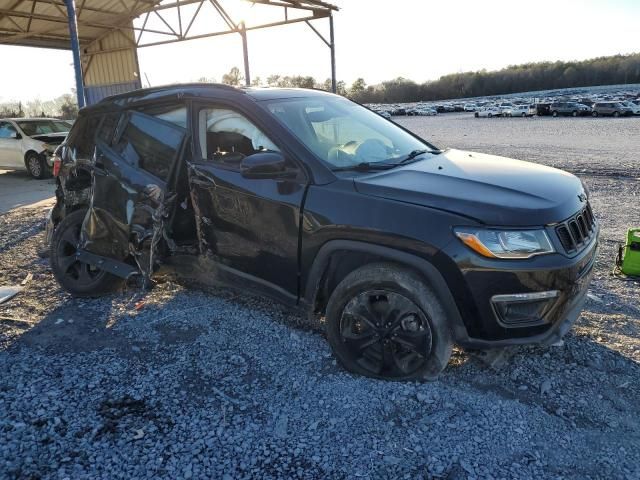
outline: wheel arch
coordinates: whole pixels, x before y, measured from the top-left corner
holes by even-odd
[[[443,276],[433,264],[427,260],[411,253],[380,245],[357,241],[347,240],[331,240],[323,245],[318,252],[309,271],[303,295],[303,302],[314,313],[318,312],[324,313],[328,301],[334,289],[348,274],[365,265],[372,263],[391,263],[408,270],[420,276],[427,285],[432,288],[442,302],[447,317],[451,322],[451,328],[455,338],[464,338],[467,332],[465,328],[458,308],[451,292]]]
[[[28,148],[24,153],[23,157],[23,161],[26,167],[28,168],[27,161],[28,156],[31,154],[35,154],[36,156],[40,156],[40,155],[37,151],[32,148]]]

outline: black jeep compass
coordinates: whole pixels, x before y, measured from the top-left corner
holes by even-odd
[[[74,295],[92,296],[111,291],[128,278],[148,286],[160,265],[203,283],[221,283],[264,294],[324,318],[329,342],[341,363],[352,372],[382,378],[433,378],[446,366],[454,343],[471,349],[559,341],[580,313],[591,276],[599,230],[581,180],[570,174],[545,166],[472,152],[440,149],[358,104],[325,92],[295,89],[238,89],[221,85],[181,85],[141,90],[112,97],[82,110],[65,143],[58,150],[54,168],[57,174],[57,200],[49,226],[52,270],[62,286]]]

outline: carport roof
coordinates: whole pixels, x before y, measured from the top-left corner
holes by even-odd
[[[66,6],[64,0],[0,0],[0,44],[7,44],[66,49],[70,49],[70,39]],[[87,44],[100,39],[115,29],[129,29],[133,19],[152,11],[160,11],[184,5],[210,3],[216,8],[221,7],[220,0],[182,0],[178,1],[146,0],[76,0],[76,12],[80,44]],[[254,3],[310,11],[314,17],[324,17],[338,8],[320,0],[254,0],[249,3]],[[189,40],[187,36],[174,32],[176,38],[170,41]],[[276,25],[265,25],[253,28],[262,28]],[[134,29],[139,34],[144,27]],[[285,21],[278,24],[289,23]]]

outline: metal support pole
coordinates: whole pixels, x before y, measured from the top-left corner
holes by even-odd
[[[243,51],[244,63],[245,85],[250,87],[251,83],[249,64],[248,51],[247,38],[247,34],[244,22],[240,22],[239,27],[240,27],[239,32],[242,38]]]
[[[80,56],[80,49],[77,28],[77,20],[75,10],[75,0],[65,0],[67,12],[71,46],[73,56],[75,75],[78,107],[81,108],[85,106],[85,98],[83,80],[82,68]]]
[[[331,15],[329,16],[330,36],[330,40],[331,62],[331,76],[332,92],[337,93],[336,71],[335,54],[334,26],[333,25],[333,16]]]

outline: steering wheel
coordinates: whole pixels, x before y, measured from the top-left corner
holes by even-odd
[[[351,166],[366,162],[378,162],[386,160],[389,156],[391,150],[380,139],[367,139],[361,142],[355,141],[350,141],[338,146],[332,147],[328,153],[328,161],[333,165],[338,167],[347,166]]]
[[[380,139],[367,139],[358,145],[355,150],[355,156],[358,162],[380,162],[386,160],[389,156],[389,151],[387,146]]]

